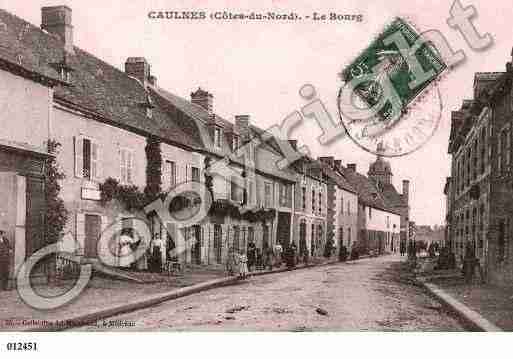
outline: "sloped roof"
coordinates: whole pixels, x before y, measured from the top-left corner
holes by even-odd
[[[195,141],[200,141],[203,149],[223,157],[232,155],[230,144],[226,143],[220,149],[214,147],[207,129],[207,123],[213,120],[226,131],[234,131],[234,124],[231,122],[216,114],[210,114],[205,109],[166,90],[158,88],[151,89],[162,98],[169,102],[169,106],[175,109],[169,111],[175,111],[173,117],[187,133],[195,139]],[[257,169],[267,174],[291,181],[295,181],[295,175],[291,169],[279,169],[275,164],[277,158],[274,157],[282,155],[275,139],[271,139],[265,142],[262,140],[257,149],[257,159],[256,165]],[[255,126],[251,125],[252,136],[257,137],[261,139],[265,131]],[[175,112],[181,112],[186,116],[181,116]],[[269,154],[262,151],[272,152]],[[259,156],[262,160],[258,160]],[[273,157],[272,154],[277,155]]]
[[[129,76],[124,72],[89,53],[75,46],[73,55],[66,53],[62,41],[56,36],[47,32],[0,8],[0,61],[4,58],[14,61],[21,52],[24,66],[43,75],[59,79],[56,64],[64,63],[73,70],[71,84],[64,86],[62,82],[55,88],[54,95],[55,101],[88,114],[103,122],[145,135],[158,136],[162,141],[198,150],[206,150],[224,157],[231,154],[230,147],[226,143],[222,150],[213,147],[206,126],[207,122],[213,120],[223,128],[233,130],[234,124],[215,114],[212,116],[200,106],[195,104],[156,86],[150,86],[146,89],[138,80]],[[295,175],[291,169],[280,170],[270,161],[261,161],[261,171],[291,181],[295,180]],[[259,149],[265,149],[278,155],[282,155],[276,140],[272,138],[260,144]],[[151,119],[147,116],[145,104],[148,104],[148,95],[152,100],[153,109]],[[261,138],[265,131],[251,125],[252,136]]]
[[[385,204],[389,207],[403,207],[407,206],[407,204],[404,200],[401,194],[399,194],[393,185],[394,184],[381,184],[381,193],[385,201]]]
[[[331,180],[340,188],[353,193],[357,193],[356,189],[353,187],[343,175],[334,170],[328,165],[320,161],[315,160],[313,162],[316,167],[320,168],[325,175]]]
[[[67,65],[73,69],[71,82],[70,86],[56,86],[54,94],[55,99],[67,105],[71,104],[77,108],[91,113],[116,126],[156,136],[167,142],[185,146],[200,146],[201,144],[185,134],[169,115],[167,111],[157,104],[153,109],[152,118],[146,117],[146,110],[143,104],[147,102],[148,94],[141,83],[125,74],[124,72],[77,47],[74,47],[74,55],[65,53],[61,40],[18,17],[0,9],[0,28],[4,28],[11,37],[16,34],[15,40],[16,46],[24,51],[32,64],[36,64],[41,71],[52,76],[58,76],[53,66],[66,60]]]
[[[368,206],[379,209],[396,214],[400,214],[391,205],[387,203],[385,198],[382,192],[378,189],[373,181],[367,177],[357,172],[355,172],[340,165],[340,169],[344,176],[349,182],[357,191],[359,197],[359,201]]]

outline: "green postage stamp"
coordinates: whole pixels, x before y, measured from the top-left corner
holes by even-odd
[[[343,81],[352,84],[352,90],[368,106],[374,109],[373,113],[382,124],[382,129],[388,129],[399,119],[413,100],[447,68],[433,45],[423,40],[413,27],[400,18],[396,18],[341,74]]]

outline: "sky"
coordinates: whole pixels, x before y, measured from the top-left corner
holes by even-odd
[[[467,59],[445,76],[438,85],[443,101],[443,112],[438,130],[425,145],[413,153],[402,157],[389,159],[392,167],[394,184],[400,193],[403,178],[410,180],[410,218],[418,224],[443,224],[445,216],[445,199],[443,192],[446,177],[450,175],[450,157],[447,153],[451,111],[458,109],[464,99],[471,98],[474,72],[504,71],[506,62],[511,61],[513,8],[509,1],[497,1],[491,6],[490,1],[462,0],[462,6],[474,5],[478,14],[473,21],[480,34],[490,33],[495,42],[485,51],[472,51],[459,32],[449,27],[447,21],[452,1],[326,0],[319,4],[309,1],[226,1],[175,0],[131,1],[26,0],[22,1],[0,0],[0,7],[39,26],[41,6],[66,5],[73,9],[74,44],[122,70],[127,57],[144,56],[152,66],[152,74],[157,77],[159,86],[186,98],[200,86],[214,95],[214,111],[229,120],[239,114],[249,114],[253,124],[266,128],[279,123],[288,115],[307,104],[297,93],[303,84],[312,84],[331,115],[338,118],[336,97],[341,84],[338,75],[396,15],[405,18],[421,30],[437,29],[444,35],[454,50],[464,50]],[[363,22],[270,22],[149,20],[148,12],[161,10],[248,11],[310,14],[317,13],[363,14]],[[315,122],[304,122],[292,132],[291,137],[306,145],[314,156],[334,156],[344,163],[356,163],[358,172],[366,174],[375,156],[361,149],[347,138],[336,141],[328,146],[320,145],[317,140],[322,132]]]

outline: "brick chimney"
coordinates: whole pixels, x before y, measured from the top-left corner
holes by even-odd
[[[338,170],[342,165],[342,161],[337,159],[338,160],[334,160],[334,168]]]
[[[402,183],[402,195],[406,202],[407,203],[409,203],[409,189],[410,181],[408,180],[403,180]]]
[[[250,133],[250,116],[248,115],[236,115],[235,118],[235,131],[240,135],[242,139],[246,140],[249,139]]]
[[[191,93],[191,101],[192,103],[202,107],[204,109],[211,115],[213,114],[213,95],[208,92],[203,90],[199,87],[196,91]]]
[[[60,38],[63,43],[65,51],[70,54],[74,54],[73,34],[72,17],[72,9],[66,6],[63,5],[59,6],[41,7],[41,28],[49,33],[56,35]]]
[[[125,63],[125,73],[128,75],[137,79],[142,83],[145,88],[150,80],[151,74],[151,66],[144,57],[129,57]]]
[[[347,168],[352,171],[355,172],[356,172],[356,164],[354,163],[349,163],[351,164],[347,164]]]
[[[319,157],[318,160],[323,163],[327,165],[331,168],[334,168],[334,163],[335,161],[333,156],[322,156],[324,157]]]

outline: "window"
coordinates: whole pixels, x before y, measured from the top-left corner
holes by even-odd
[[[98,143],[91,139],[80,137],[75,137],[75,176],[81,178],[85,178],[89,180],[98,179],[100,176],[100,156]]]
[[[174,161],[170,161],[166,160],[165,163],[165,181],[164,183],[169,185],[170,187],[174,187],[176,184],[176,164]]]
[[[471,171],[471,151],[472,150],[468,149],[467,154],[467,162],[466,182],[466,186],[468,186],[470,185]]]
[[[239,252],[240,244],[240,227],[236,225],[233,228],[234,233],[233,234],[233,249],[235,250],[235,254]]]
[[[222,136],[221,129],[216,127],[214,130],[214,146],[218,148],[222,148],[221,147]]]
[[[222,226],[218,224],[214,224],[214,250],[216,262],[219,264],[222,263]]]
[[[235,135],[233,136],[232,145],[232,150],[234,151],[238,149],[240,145],[240,140],[239,136]]]
[[[191,178],[192,182],[200,182],[200,172],[199,168],[192,166],[191,169]]]
[[[301,189],[302,193],[301,195],[302,201],[302,210],[305,211],[306,211],[307,200],[306,195],[306,187],[302,187]]]
[[[350,201],[347,201],[347,214],[350,215],[351,213]]]
[[[266,182],[264,185],[264,205],[266,208],[270,208],[273,207],[273,202],[272,187],[272,183],[270,183]]]
[[[372,208],[370,207],[369,206],[368,211],[369,218],[372,218],[372,210],[371,212]]]
[[[340,210],[341,214],[345,213],[344,212],[344,198],[342,194],[341,195]]]
[[[501,220],[499,223],[498,245],[497,252],[498,250],[498,261],[500,262],[504,261],[505,257],[505,242],[506,224],[504,220]]]
[[[244,188],[239,183],[239,178],[235,176],[232,176],[231,185],[231,200],[237,202],[242,202],[243,200],[243,194]]]
[[[352,245],[351,244],[352,239],[351,236],[351,229],[349,226],[348,231],[348,246]]]
[[[245,204],[252,204],[253,202],[253,182],[249,180],[246,180],[246,186],[244,190],[245,197]]]
[[[120,175],[121,183],[126,184],[132,184],[134,179],[134,154],[132,151],[125,149],[120,149]]]
[[[475,140],[473,146],[472,154],[473,154],[472,173],[472,180],[474,180],[477,178],[478,166],[478,147],[477,140]]]
[[[280,184],[280,206],[287,207],[291,207],[292,203],[291,204],[292,196],[292,186],[288,184]]]
[[[322,191],[319,191],[318,194],[318,209],[320,215],[322,212]]]
[[[315,213],[316,209],[316,200],[315,189],[312,189],[312,213]]]
[[[62,81],[67,82],[71,82],[71,71],[63,66],[60,69],[60,77]]]
[[[510,163],[510,133],[509,126],[507,126],[501,131],[500,138],[500,143],[502,159],[502,164],[500,167],[503,173],[509,171]]]
[[[389,228],[390,228],[390,218],[388,215],[386,218],[386,227]]]
[[[503,168],[502,163],[503,165],[503,150],[505,139],[504,133],[502,130],[499,135],[497,146],[497,173],[500,175],[502,172]]]
[[[486,162],[486,133],[485,128],[481,128],[480,141],[480,145],[481,149],[480,154],[480,174],[484,173]]]

